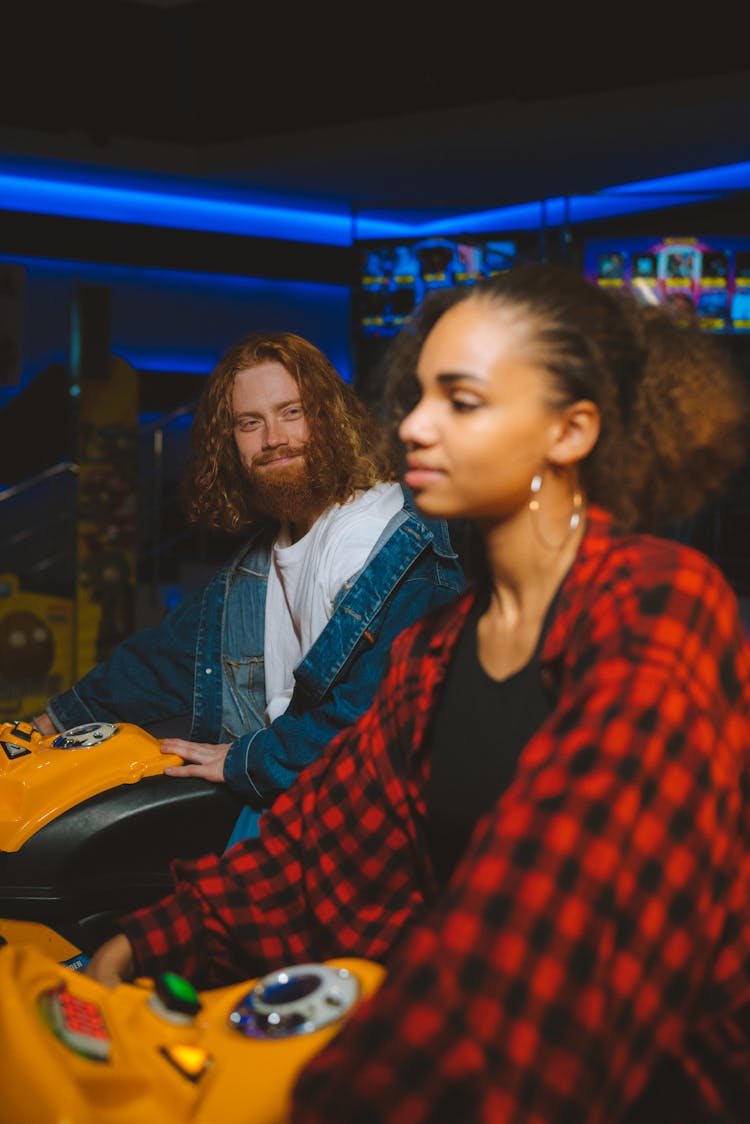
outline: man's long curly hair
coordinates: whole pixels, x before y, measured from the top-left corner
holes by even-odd
[[[251,508],[245,470],[235,444],[232,398],[236,373],[267,361],[279,362],[296,380],[310,436],[306,449],[307,466],[317,493],[327,498],[327,504],[344,502],[358,491],[397,477],[395,458],[382,439],[381,432],[355,391],[343,380],[324,354],[307,340],[291,332],[255,333],[241,340],[226,352],[210,376],[198,404],[191,432],[191,454],[182,487],[188,521],[225,533],[238,533],[262,517]]]

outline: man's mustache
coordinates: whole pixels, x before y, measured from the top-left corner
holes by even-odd
[[[282,451],[257,455],[252,462],[252,467],[256,467],[266,465],[278,460],[285,459],[289,457],[300,456],[304,455],[305,451],[305,446],[298,447],[285,447]]]

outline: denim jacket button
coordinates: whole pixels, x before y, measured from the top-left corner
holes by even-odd
[[[207,675],[211,675],[212,673],[212,669],[211,667],[207,667],[206,669],[205,667],[205,674]]]

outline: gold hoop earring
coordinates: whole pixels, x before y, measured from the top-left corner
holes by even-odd
[[[530,484],[531,497],[528,505],[531,516],[531,521],[534,532],[540,542],[545,548],[556,551],[561,549],[570,536],[580,525],[583,508],[583,496],[578,488],[574,488],[572,495],[572,509],[566,532],[559,543],[551,543],[543,533],[539,524],[539,514],[541,510],[540,495],[544,478],[541,473],[536,473],[533,477]]]

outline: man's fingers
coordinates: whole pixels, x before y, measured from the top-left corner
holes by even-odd
[[[171,753],[181,756],[185,756],[187,752],[196,747],[199,744],[176,738],[168,738],[161,741],[161,752],[167,754]]]
[[[184,777],[197,776],[216,783],[224,782],[223,768],[228,749],[228,744],[216,745],[189,742],[179,739],[165,739],[162,745],[162,752],[175,754],[188,764],[166,767],[164,771],[167,775]]]
[[[188,762],[202,763],[209,760],[212,747],[183,741],[171,741],[167,744],[162,744],[161,750],[162,754],[175,755]]]
[[[163,772],[167,775],[177,777],[206,776],[206,767],[199,765],[185,765],[181,766],[166,766]]]

